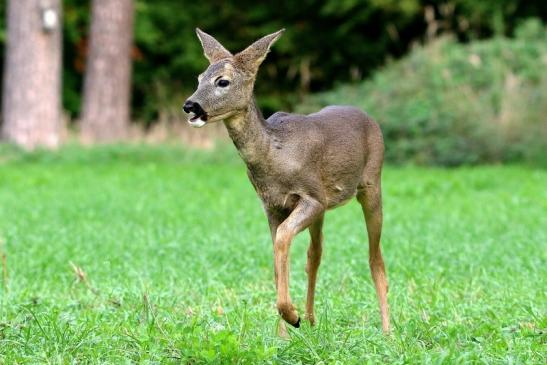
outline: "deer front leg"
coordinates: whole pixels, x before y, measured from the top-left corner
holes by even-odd
[[[278,212],[272,211],[266,209],[267,216],[270,230],[271,234],[272,242],[275,248],[276,235],[277,229],[281,222],[286,219],[288,215],[283,215]],[[280,321],[278,325],[278,335],[283,338],[289,338],[289,336],[286,328],[286,324],[284,321]],[[274,263],[274,284],[277,289],[277,272]]]
[[[295,327],[299,327],[300,323],[300,319],[291,301],[289,293],[289,265],[288,254],[291,243],[295,235],[311,225],[324,211],[323,205],[316,200],[309,198],[301,198],[294,210],[291,213],[278,227],[276,231],[274,247],[274,259],[276,276],[277,300],[277,308],[279,313],[284,320]]]
[[[279,212],[271,211],[266,209],[266,213],[270,230],[274,251],[275,253],[275,246],[277,230],[279,226],[288,216],[288,214],[286,215],[280,214]],[[277,289],[277,278],[278,276],[274,261],[274,284]]]
[[[313,224],[309,227],[310,239],[310,243],[307,254],[306,272],[308,276],[308,283],[306,307],[306,311],[305,318],[309,321],[312,326],[315,324],[314,305],[315,288],[318,269],[321,261],[323,236],[322,238],[323,213],[321,214]]]

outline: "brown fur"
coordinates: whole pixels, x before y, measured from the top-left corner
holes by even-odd
[[[198,35],[211,65],[200,77],[199,87],[189,100],[199,103],[208,115],[207,123],[223,120],[230,136],[247,166],[248,176],[264,206],[272,234],[278,311],[284,320],[298,327],[300,320],[289,294],[289,249],[295,235],[308,227],[311,238],[306,269],[309,277],[305,318],[314,323],[314,292],[318,269],[321,259],[323,218],[325,211],[343,204],[353,197],[357,197],[365,216],[369,242],[369,263],[379,302],[383,331],[389,331],[389,319],[387,299],[387,282],[380,246],[382,222],[381,177],[384,149],[382,134],[378,124],[358,109],[348,106],[329,106],[316,113],[305,115],[277,112],[265,121],[253,98],[253,86],[258,68],[275,40],[281,35],[280,31],[262,38],[234,57],[212,37],[199,30]],[[226,88],[216,86],[215,81],[219,78],[230,80],[230,86]]]

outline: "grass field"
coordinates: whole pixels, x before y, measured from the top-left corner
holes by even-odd
[[[517,166],[470,167],[451,170],[404,167],[386,167],[383,180],[385,217],[383,247],[390,283],[390,301],[393,331],[388,337],[381,334],[377,303],[368,268],[366,236],[360,207],[354,202],[327,214],[325,224],[325,247],[316,296],[317,326],[291,330],[289,341],[277,337],[271,242],[263,210],[232,147],[217,153],[186,152],[173,147],[118,146],[89,149],[68,146],[58,153],[23,154],[4,147],[0,151],[0,249],[5,256],[0,303],[0,363],[110,363],[257,364],[470,363],[547,364],[547,188],[547,171]],[[303,310],[306,279],[304,270],[308,236],[302,233],[291,247],[291,294],[301,314]]]

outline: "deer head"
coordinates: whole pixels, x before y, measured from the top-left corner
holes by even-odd
[[[199,29],[195,30],[202,45],[205,57],[209,60],[210,65],[203,73],[198,76],[198,88],[184,103],[183,110],[190,115],[189,124],[194,127],[201,127],[206,124],[227,119],[244,112],[252,101],[253,89],[258,69],[269,51],[271,46],[283,33],[284,29],[277,31],[258,40],[244,50],[234,56],[219,43],[215,38]]]

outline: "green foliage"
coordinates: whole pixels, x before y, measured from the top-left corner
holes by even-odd
[[[547,56],[547,32],[539,21],[531,20],[518,29],[514,40],[500,37],[485,41],[477,41],[464,45],[449,38],[439,39],[424,47],[417,48],[402,60],[391,64],[379,71],[368,81],[353,86],[342,86],[333,91],[311,97],[301,110],[312,111],[323,105],[340,103],[358,105],[381,123],[386,143],[386,155],[389,161],[453,166],[453,165],[522,160],[544,163],[547,140],[546,116],[547,112],[547,76],[545,72]]]
[[[343,71],[342,79],[348,79],[350,67],[358,68],[366,56],[368,67],[382,63],[391,41],[387,34],[378,29],[369,29],[365,32],[361,29],[365,23],[374,17],[390,18],[394,22],[405,24],[409,16],[394,1],[384,13],[381,3],[350,0],[343,2],[304,1],[299,3],[285,2],[188,2],[159,1],[152,4],[138,1],[136,31],[136,44],[143,57],[135,61],[135,91],[136,105],[144,105],[145,119],[151,119],[163,103],[180,103],[196,86],[196,77],[207,65],[195,35],[194,27],[199,27],[214,35],[231,51],[236,52],[243,49],[259,37],[282,28],[287,28],[287,32],[275,46],[261,72],[257,84],[257,94],[266,96],[260,100],[266,114],[277,109],[290,107],[296,98],[294,92],[328,87],[337,74]],[[321,27],[321,44],[317,42],[317,28]],[[351,47],[359,41],[362,47]]]
[[[482,38],[497,34],[512,35],[516,25],[526,17],[535,16],[546,20],[544,1],[500,0],[474,1],[470,0],[440,1],[410,0],[365,0],[241,1],[135,0],[136,8],[133,86],[133,110],[135,119],[153,122],[162,109],[180,104],[196,85],[195,77],[207,65],[194,32],[194,27],[200,27],[214,35],[230,49],[238,52],[258,37],[284,27],[288,30],[274,48],[260,74],[257,86],[261,104],[266,114],[279,109],[291,109],[304,93],[330,89],[336,82],[356,80],[367,76],[387,59],[404,55],[412,42],[423,37],[427,24],[424,20],[424,8],[430,5],[441,32],[452,32],[462,39]],[[74,117],[79,114],[83,70],[88,39],[90,1],[63,0],[64,14],[64,41],[63,100],[65,109]],[[0,57],[3,52],[5,37],[4,16],[5,2],[1,1],[0,9]]]
[[[383,179],[385,213],[383,247],[390,283],[390,299],[393,334],[381,335],[377,303],[367,263],[366,235],[360,206],[353,202],[326,215],[325,244],[316,297],[318,327],[291,330],[291,340],[278,339],[275,333],[277,322],[270,236],[262,208],[233,147],[225,151],[189,154],[179,148],[134,145],[87,148],[68,146],[59,151],[24,154],[4,145],[0,152],[0,171],[0,257],[5,253],[7,276],[0,276],[0,363],[129,363],[240,364],[492,363],[545,364],[546,293],[545,280],[547,273],[546,171],[514,166],[447,169],[386,167]],[[304,271],[308,238],[304,231],[291,246],[291,295],[302,314],[307,279]]]
[[[80,107],[81,95],[83,88],[83,75],[87,53],[90,10],[90,1],[63,0],[63,5],[63,105],[73,118],[80,114]]]
[[[503,0],[483,0],[479,1],[471,0],[457,0],[453,2],[455,6],[455,16],[452,20],[460,23],[457,27],[460,31],[461,36],[475,38],[482,38],[495,35],[500,36],[513,34],[514,31],[523,20],[530,17],[538,17],[545,20],[547,16],[547,10],[542,2],[535,1]],[[437,3],[450,3],[442,1],[434,1]]]

